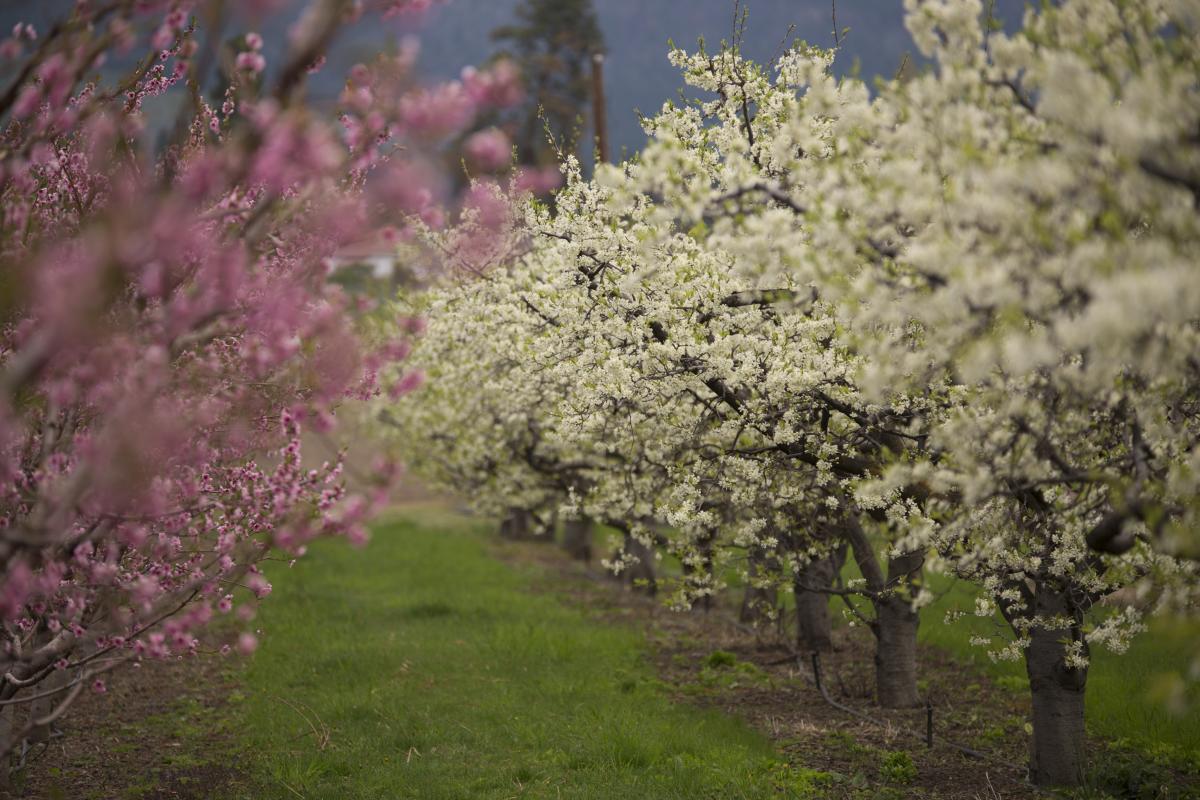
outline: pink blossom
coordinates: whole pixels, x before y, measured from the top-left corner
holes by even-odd
[[[469,66],[462,71],[462,80],[467,92],[474,102],[480,105],[498,108],[507,108],[518,104],[523,100],[524,92],[521,82],[520,72],[515,63],[508,59],[500,59],[483,71]]]
[[[237,644],[237,648],[240,653],[247,656],[253,654],[257,649],[259,644],[258,639],[254,634],[248,632],[244,632],[238,636]]]
[[[421,335],[427,330],[428,324],[428,320],[422,316],[407,316],[399,319],[398,322],[402,330],[410,334],[417,336]]]
[[[8,566],[4,582],[0,587],[0,619],[9,620],[15,618],[20,612],[34,587],[33,572],[23,560],[18,560]]]
[[[247,578],[246,585],[257,598],[263,598],[270,594],[272,590],[271,584],[260,574],[252,574]]]
[[[348,542],[353,546],[360,548],[365,546],[369,541],[370,536],[366,526],[359,524],[354,524],[349,526],[345,534]]]
[[[562,173],[555,167],[545,167],[547,168],[533,169],[523,168],[518,171],[513,181],[513,190],[519,193],[528,192],[535,194],[547,194],[562,185]]]
[[[326,410],[322,409],[317,411],[312,418],[310,426],[313,430],[319,433],[328,433],[334,430],[336,426],[336,420],[333,414]]]
[[[410,93],[402,99],[400,106],[400,119],[405,128],[415,135],[431,138],[443,138],[457,133],[467,127],[475,117],[476,103],[459,82],[450,82],[428,89],[422,88]]]
[[[133,27],[126,19],[120,18],[116,18],[109,24],[109,31],[114,41],[114,45],[118,52],[126,53],[133,47],[136,42],[136,38]]]
[[[419,389],[425,383],[425,375],[423,371],[415,370],[406,373],[403,377],[394,384],[389,392],[390,396],[395,399]]]
[[[157,28],[151,39],[151,46],[160,51],[170,46],[174,40],[176,32],[170,26],[164,25]]]
[[[512,160],[511,142],[508,136],[502,131],[493,127],[476,133],[469,137],[464,146],[464,152],[470,161],[478,168],[487,172],[499,171],[508,165]]]
[[[444,183],[440,175],[429,163],[422,161],[411,161],[391,164],[383,170],[380,176],[373,184],[374,191],[381,201],[388,204],[397,211],[404,214],[417,214],[436,205],[437,201],[444,191]]]
[[[480,182],[475,184],[469,189],[464,198],[464,209],[472,213],[480,226],[492,229],[496,229],[502,226],[509,218],[510,211],[508,202],[493,183]]]
[[[21,90],[13,106],[13,116],[18,119],[23,119],[32,115],[43,101],[43,96],[41,87],[35,84],[27,84]]]
[[[446,218],[445,212],[441,206],[435,205],[429,205],[421,210],[418,216],[423,223],[431,229],[436,230],[443,228],[445,226]]]
[[[374,78],[369,67],[361,63],[357,63],[351,69],[349,75],[350,81],[357,86],[364,87],[370,87],[374,80]]]
[[[130,587],[130,594],[133,600],[139,604],[148,605],[157,595],[160,589],[160,582],[154,575],[142,575],[135,580]]]
[[[381,350],[381,354],[387,359],[393,361],[401,361],[407,358],[411,352],[412,348],[412,343],[407,340],[398,340],[387,345]]]
[[[261,73],[265,67],[266,62],[262,54],[254,51],[248,51],[237,54],[236,65],[237,69],[250,72],[256,74]]]

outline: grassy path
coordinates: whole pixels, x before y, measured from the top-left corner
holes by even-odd
[[[69,720],[71,730],[21,778],[28,800],[192,800],[460,798],[722,798],[888,800],[992,797],[993,776],[1007,798],[1031,796],[1005,771],[963,759],[944,748],[929,751],[896,731],[920,727],[923,711],[891,712],[887,728],[861,723],[827,707],[776,645],[754,642],[741,629],[692,615],[664,614],[645,626],[615,622],[645,613],[645,602],[612,585],[559,571],[563,562],[542,544],[521,550],[515,564],[498,561],[487,533],[447,513],[425,512],[378,526],[370,547],[355,551],[341,542],[320,543],[312,558],[269,571],[277,593],[261,610],[261,649],[250,659],[202,656],[114,674],[107,696],[85,696]],[[1180,637],[1154,630],[1136,660],[1097,659],[1089,714],[1117,733],[1090,748],[1095,789],[1072,797],[1200,797],[1200,779],[1178,769],[1195,752],[1197,719],[1172,719],[1143,700],[1152,675],[1181,662]],[[1026,746],[1019,665],[984,663],[960,627],[936,624],[947,606],[970,601],[968,587],[956,586],[928,613],[921,636],[943,648],[925,651],[921,681],[937,708],[939,732],[1020,763]],[[850,703],[870,706],[870,634],[842,627],[836,631],[840,647],[825,665]],[[668,701],[668,694],[727,714]],[[1135,748],[1110,746],[1117,737],[1130,739]],[[739,720],[771,733],[773,744]]]
[[[262,610],[263,641],[244,676],[246,697],[239,712],[254,748],[247,767],[257,783],[250,795],[257,798],[674,798],[803,797],[807,778],[793,774],[781,795],[782,770],[769,743],[732,718],[668,703],[645,659],[642,639],[636,632],[595,623],[550,597],[525,591],[521,574],[485,555],[481,539],[456,519],[445,526],[401,521],[379,526],[369,547],[356,551],[334,542],[290,569],[271,572],[277,595]]]

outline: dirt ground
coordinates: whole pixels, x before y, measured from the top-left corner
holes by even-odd
[[[18,775],[10,796],[38,800],[194,800],[220,797],[237,784],[237,740],[228,711],[240,699],[236,682],[237,658],[205,653],[196,657],[117,670],[108,676],[106,694],[83,694],[61,723],[62,734],[28,752],[28,768]]]

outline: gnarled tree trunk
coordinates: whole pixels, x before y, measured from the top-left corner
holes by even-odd
[[[885,708],[906,708],[920,704],[917,686],[917,632],[920,616],[912,608],[907,598],[887,598],[875,603],[876,620],[875,631],[877,639],[875,656],[877,701]]]
[[[0,752],[10,752],[9,756],[0,757],[0,793],[4,792],[10,788],[11,784],[10,773],[11,751],[18,748],[10,744],[10,739],[16,734],[16,724],[14,720],[15,710],[13,706],[0,706]]]

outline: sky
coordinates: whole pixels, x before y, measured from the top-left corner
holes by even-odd
[[[614,155],[639,150],[645,141],[636,113],[654,114],[684,86],[677,70],[667,62],[668,40],[690,50],[702,36],[712,49],[732,34],[734,0],[593,0],[608,48],[605,71],[611,146]],[[490,39],[490,31],[510,22],[518,0],[451,0],[429,13],[419,34],[422,44],[420,67],[431,78],[454,78],[466,64],[484,62],[497,47]],[[838,29],[848,29],[835,68],[842,74],[857,68],[862,76],[893,75],[913,44],[903,24],[902,0],[836,0]],[[792,25],[795,37],[820,46],[833,46],[832,0],[743,0],[748,13],[742,52],[754,60],[767,61],[778,51]],[[373,25],[354,28],[343,36],[322,78],[335,92],[347,67],[406,32],[397,26]],[[0,30],[9,30],[16,21],[36,20],[43,28],[48,20],[74,0],[0,0]],[[1010,28],[1019,21],[1026,0],[996,0],[995,13]],[[262,31],[269,42],[283,39],[281,29]]]
[[[668,41],[690,50],[702,36],[713,50],[721,40],[732,38],[734,0],[594,0],[608,51],[605,68],[609,123],[613,154],[640,149],[645,140],[635,112],[654,113],[684,86],[677,70],[667,62]],[[845,73],[857,66],[864,77],[895,74],[905,55],[916,50],[903,23],[902,0],[836,0],[838,29],[849,28],[836,64],[838,72]],[[478,59],[495,49],[488,32],[509,20],[518,0],[453,0],[430,15],[422,35],[422,66],[433,75],[453,76],[461,66],[464,58]],[[831,0],[744,0],[748,15],[743,54],[760,62],[772,59],[793,24],[795,37],[820,46],[834,46]],[[1026,0],[997,0],[995,14],[1009,27],[1019,23]]]

